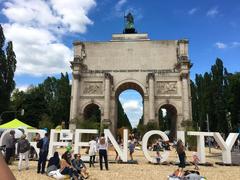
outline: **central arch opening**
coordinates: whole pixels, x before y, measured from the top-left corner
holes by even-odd
[[[125,128],[130,128],[128,129],[136,128],[139,122],[143,117],[143,105],[144,107],[143,101],[143,97],[144,93],[142,87],[136,83],[132,82],[127,82],[122,84],[121,84],[116,91],[115,97],[116,101],[116,119],[116,129],[118,130],[124,127]]]
[[[162,105],[159,109],[159,126],[161,131],[165,131],[167,135],[168,134],[170,141],[173,141],[176,137],[176,133],[177,127],[176,129],[177,117],[177,111],[175,107],[173,105],[169,104],[164,104],[166,105]]]

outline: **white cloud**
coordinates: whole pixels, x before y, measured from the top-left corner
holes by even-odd
[[[130,6],[127,5],[128,1],[129,0],[119,0],[114,7],[113,15],[110,18],[114,17],[123,18],[124,15],[126,15],[126,13],[131,12],[133,15],[135,20],[143,19],[141,18],[143,17],[141,8],[138,8]],[[109,19],[108,17],[107,19]]]
[[[228,47],[228,45],[224,43],[220,42],[216,42],[215,45],[218,49],[224,49]]]
[[[23,85],[25,84],[15,87],[20,90],[21,91],[22,91],[26,92],[27,90],[30,86],[31,85]]]
[[[56,74],[63,72],[70,71],[70,66],[69,62],[72,58],[72,50],[61,42],[63,33],[85,33],[87,29],[87,26],[94,23],[88,17],[89,11],[96,6],[95,0],[40,0],[10,0],[4,2],[2,12],[8,18],[8,23],[3,25],[6,39],[13,41],[14,50],[17,57],[17,74],[45,75]]]
[[[236,47],[240,47],[240,42],[232,42],[231,44],[233,48]]]
[[[13,47],[17,57],[17,67],[16,74],[30,74],[35,75],[52,74],[56,74],[62,72],[70,71],[69,62],[72,56],[72,51],[66,46],[64,44],[58,43],[56,37],[50,32],[44,29],[40,29],[29,27],[22,26],[17,24],[5,24],[4,27],[5,34],[8,39],[13,41]]]
[[[45,1],[39,0],[13,0],[6,3],[5,2],[5,7],[2,11],[5,16],[11,21],[9,22],[15,22],[23,24],[30,23],[32,24],[30,25],[41,26],[46,26],[52,24],[56,24],[59,22],[60,18],[53,15],[53,13],[50,8],[50,7]]]
[[[215,43],[215,46],[219,49],[234,48],[239,48],[240,46],[240,42],[236,41],[228,43],[219,42]]]
[[[93,0],[60,0],[51,0],[52,6],[55,11],[60,18],[61,16],[61,21],[63,26],[67,28],[70,32],[74,32],[85,33],[86,31],[86,26],[89,25],[93,24],[93,20],[92,22],[87,16],[89,10],[96,6],[96,2]]]
[[[129,99],[127,100],[123,99],[120,99],[120,100],[123,105],[122,104],[125,113],[126,113],[133,127],[136,127],[137,126],[139,121],[143,114],[143,106],[141,102],[137,100],[131,99],[133,100]]]
[[[121,11],[123,5],[126,4],[127,0],[119,0],[115,6],[115,10],[117,11]]]
[[[218,7],[214,7],[214,8],[208,10],[206,14],[206,15],[210,17],[214,17],[219,14]]]
[[[192,15],[196,13],[198,9],[197,8],[193,8],[187,12],[189,13],[187,14]]]
[[[135,110],[140,108],[138,101],[134,100],[130,100],[123,103],[123,108],[129,110]]]

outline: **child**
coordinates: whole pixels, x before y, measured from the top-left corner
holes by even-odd
[[[157,164],[160,164],[160,161],[162,157],[161,158],[160,151],[161,147],[158,141],[155,146],[156,154],[156,158]]]
[[[156,158],[157,164],[160,164],[161,158],[162,158],[159,151],[156,151]]]
[[[200,160],[199,159],[196,152],[194,152],[193,155],[193,163],[195,167],[194,169],[197,170],[199,170],[198,164]]]
[[[129,144],[129,148],[131,161],[132,159],[133,161],[133,156],[132,156],[134,152],[135,147],[135,143],[133,139],[132,138]]]

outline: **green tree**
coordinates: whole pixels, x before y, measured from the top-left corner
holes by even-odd
[[[15,82],[13,78],[14,78],[14,73],[16,69],[16,65],[17,61],[16,60],[16,56],[13,50],[13,45],[11,41],[7,43],[6,54],[5,56],[5,50],[4,52],[3,48],[5,44],[5,36],[4,36],[2,27],[0,24],[0,113],[4,111],[9,110],[10,104],[10,100],[11,94],[15,87]]]
[[[132,129],[131,123],[130,122],[126,114],[127,113],[125,113],[120,101],[119,102],[119,98],[117,101],[118,105],[118,117],[117,126],[118,128],[125,127],[131,129]]]
[[[231,131],[237,129],[238,119],[238,113],[240,109],[239,84],[239,77],[238,73],[232,74],[227,72],[226,68],[224,68],[223,63],[221,59],[217,58],[215,64],[211,68],[211,73],[205,72],[204,76],[196,74],[195,84],[192,81],[191,85],[193,117],[194,124],[198,124],[201,130],[207,130],[206,123],[206,114],[208,114],[210,127],[210,131],[218,131],[222,132],[226,134]]]
[[[7,102],[7,93],[5,83],[6,66],[6,59],[5,50],[4,52],[3,48],[5,44],[5,36],[4,36],[2,27],[0,24],[0,113],[6,110],[6,108],[7,108],[5,103]]]
[[[240,126],[240,89],[240,72],[238,72],[234,74],[228,74],[227,78],[228,82],[228,89],[226,89],[227,93],[227,102],[226,102],[228,106],[228,110],[226,111],[230,112],[230,118],[231,126],[232,130],[236,132],[238,127]]]
[[[221,59],[217,58],[215,65],[213,65],[211,69],[212,73],[212,78],[213,86],[212,92],[214,107],[214,112],[213,110],[214,116],[212,120],[213,122],[214,120],[214,125],[212,126],[214,131],[220,131],[226,133],[228,133],[228,124],[226,119],[226,115],[224,93],[224,70],[223,63]]]
[[[23,117],[20,117],[21,120],[34,127],[39,127],[39,123],[42,119],[43,115],[47,114],[47,109],[46,102],[44,98],[44,92],[38,87],[30,87],[26,92],[24,96],[22,107],[25,109],[25,113]]]
[[[63,120],[65,123],[65,125],[69,125],[68,124],[70,109],[70,105],[71,87],[69,83],[69,78],[67,73],[64,75],[62,72],[61,75],[60,79],[56,79],[55,77],[50,77],[46,78],[42,84],[39,84],[39,86],[42,90],[44,94],[44,98],[46,102],[47,110],[46,112],[55,126],[59,125]]]

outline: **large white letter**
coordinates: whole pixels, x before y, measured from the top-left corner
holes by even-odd
[[[76,129],[75,132],[74,150],[74,154],[76,154],[80,152],[80,148],[83,146],[84,146],[88,147],[89,145],[89,143],[87,142],[81,142],[81,138],[82,134],[98,134],[98,130],[96,129]],[[82,157],[83,160],[87,160],[88,159],[89,161],[89,157],[83,156]]]
[[[107,137],[111,142],[118,153],[118,154],[123,162],[127,162],[127,156],[128,154],[127,155],[128,149],[128,130],[126,129],[124,129],[123,138],[123,150],[121,150],[120,146],[119,146],[109,129],[104,129],[104,133],[107,140]]]
[[[185,132],[183,131],[177,131],[177,139],[181,139],[184,145],[185,145]]]
[[[48,157],[52,157],[54,152],[56,151],[56,147],[59,146],[68,146],[69,144],[69,142],[59,142],[58,139],[58,135],[61,131],[53,129],[51,129],[50,138],[49,148],[49,152]],[[64,131],[66,131],[65,129]]]
[[[226,142],[223,141],[225,140],[221,137],[220,133],[216,132],[214,134],[214,138],[220,147],[222,151],[222,159],[223,163],[230,163],[228,164],[232,163],[231,158],[231,151],[232,147],[238,136],[238,133],[230,133],[226,140]]]
[[[200,132],[190,131],[186,133],[189,135],[197,136],[197,148],[198,156],[201,164],[202,163],[206,163],[205,152],[205,144],[204,137],[207,136],[211,136],[215,135],[211,132]]]
[[[142,143],[142,149],[145,156],[148,161],[153,163],[157,163],[157,162],[156,158],[152,158],[149,154],[148,151],[147,144],[149,137],[155,134],[160,135],[162,137],[163,141],[169,141],[169,139],[167,135],[163,132],[158,130],[152,130],[148,132],[143,136]],[[161,154],[162,157],[161,162],[162,162],[166,161],[169,155],[169,152],[167,151],[163,151],[165,152]]]

